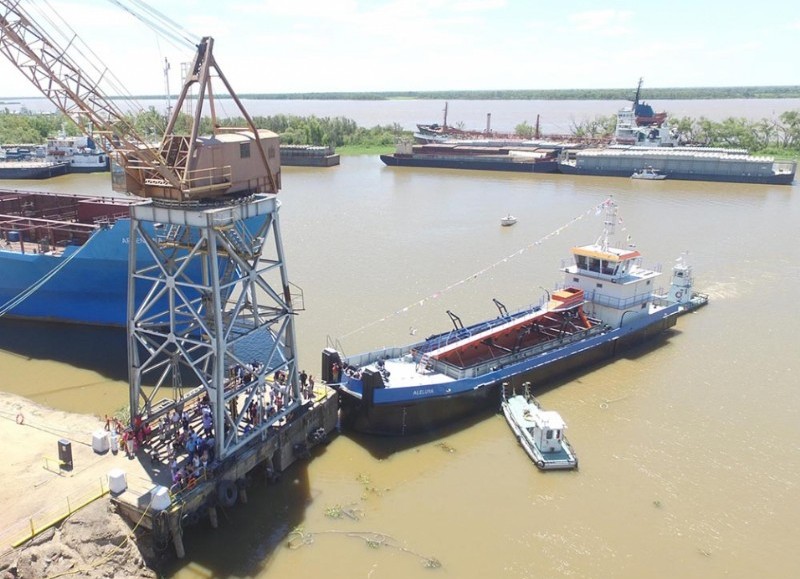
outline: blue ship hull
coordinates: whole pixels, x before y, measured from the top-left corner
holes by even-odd
[[[100,229],[82,246],[67,246],[62,256],[4,251],[0,251],[0,267],[4,273],[0,281],[0,304],[5,304],[49,274],[56,267],[77,252],[70,262],[30,296],[7,313],[8,317],[54,322],[124,327],[126,325],[128,257],[130,230],[130,220],[122,219],[107,228]]]
[[[521,361],[503,366],[474,377],[404,388],[370,388],[361,377],[345,376],[341,384],[329,384],[339,391],[345,426],[364,433],[383,435],[405,435],[427,432],[467,417],[483,409],[499,407],[501,399],[500,387],[505,383],[520,390],[522,382],[531,381],[540,384],[581,368],[610,359],[627,349],[636,346],[674,326],[681,311],[676,303],[621,328],[609,329],[563,345],[556,341],[549,347]],[[326,373],[326,361],[323,353],[323,379]]]
[[[128,267],[131,229],[130,218],[117,218],[94,230],[85,242],[63,247],[63,253],[44,251],[33,241],[43,234],[36,232],[50,226],[58,230],[63,221],[43,219],[49,213],[61,211],[64,225],[69,225],[65,215],[88,199],[95,203],[105,211],[100,217],[126,215],[129,207],[124,204],[115,205],[113,201],[53,194],[18,194],[14,192],[0,192],[0,203],[8,201],[0,226],[4,240],[0,247],[0,310],[60,267],[56,273],[27,297],[4,314],[10,318],[62,323],[117,327],[125,327],[127,322]],[[48,225],[38,225],[27,233],[16,230],[16,217],[10,213],[17,198],[42,200],[45,196],[48,208],[42,209],[38,222],[49,221]],[[139,279],[136,286],[137,299],[145,295],[153,283]],[[139,268],[154,263],[148,252],[138,251]],[[189,267],[187,274],[198,279],[200,264],[192,264],[197,266],[196,271]],[[90,214],[81,222],[90,223],[98,218],[97,214]],[[24,236],[25,252],[14,246]],[[153,235],[156,228],[152,223],[144,226]],[[257,223],[248,223],[248,227],[257,228],[262,220],[254,219]],[[158,304],[159,309],[166,310],[166,300],[163,305]],[[197,296],[187,295],[191,299]]]

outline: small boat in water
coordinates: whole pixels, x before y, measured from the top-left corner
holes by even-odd
[[[540,470],[571,469],[577,468],[578,460],[564,433],[566,425],[557,411],[544,411],[534,397],[527,395],[515,395],[502,401],[501,406],[507,422],[525,451]]]
[[[515,217],[509,213],[509,214],[501,219],[501,225],[505,227],[514,225],[517,221],[516,217]]]
[[[658,170],[648,166],[638,171],[635,171],[631,176],[632,179],[653,180],[664,180],[667,176]]]

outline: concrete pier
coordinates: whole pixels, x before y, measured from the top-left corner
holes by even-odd
[[[195,521],[207,515],[213,529],[218,527],[218,506],[232,507],[238,502],[247,503],[247,491],[244,485],[247,475],[259,467],[275,477],[295,462],[309,457],[312,448],[325,442],[336,429],[338,420],[338,399],[334,391],[326,389],[317,391],[315,399],[306,401],[286,420],[276,424],[262,437],[218,463],[209,465],[205,472],[189,487],[169,490],[169,505],[160,508],[158,495],[170,473],[168,464],[155,464],[149,471],[152,475],[149,481],[140,479],[121,493],[113,494],[111,499],[120,514],[133,523],[152,531],[153,540],[161,543],[171,541],[179,558],[185,555],[182,528],[186,521]]]

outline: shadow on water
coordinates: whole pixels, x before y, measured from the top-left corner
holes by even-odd
[[[498,401],[496,408],[487,408],[451,424],[424,433],[405,436],[382,436],[365,434],[344,430],[343,434],[366,450],[376,459],[385,459],[396,453],[404,451],[422,445],[438,442],[470,428],[497,414],[500,410],[500,401],[498,392]]]
[[[681,329],[671,328],[657,335],[649,337],[638,345],[630,347],[613,357],[581,367],[540,383],[531,385],[531,393],[535,396],[542,395],[574,381],[578,380],[585,375],[614,363],[620,359],[637,360],[644,357],[658,349],[669,346],[670,340],[681,333]],[[522,389],[517,386],[517,393],[522,393]]]
[[[380,436],[364,434],[344,429],[343,434],[361,446],[377,459],[386,459],[395,453],[404,451],[418,446],[441,441],[459,432],[475,426],[500,412],[500,394],[498,390],[497,407],[490,407],[456,422],[422,434],[406,436]],[[531,394],[538,396],[549,392],[578,379],[582,376],[613,363],[619,359],[637,360],[662,347],[668,345],[670,338],[681,332],[672,328],[662,333],[648,338],[640,344],[629,348],[614,357],[584,366],[544,381],[531,383]],[[525,378],[516,377],[508,381],[507,394],[523,394]]]
[[[127,380],[127,337],[125,328],[114,328],[58,324],[8,319],[0,319],[0,349],[29,359],[40,360],[51,360],[94,371],[113,380]]]
[[[269,483],[264,475],[257,472],[258,468],[248,477],[248,504],[238,503],[230,508],[217,507],[219,525],[217,529],[212,528],[208,518],[202,514],[197,522],[184,528],[183,540],[186,551],[186,559],[176,559],[171,544],[163,547],[168,558],[162,569],[166,576],[217,577],[251,577],[261,575],[269,566],[272,554],[287,541],[292,530],[302,525],[307,507],[312,501],[307,464],[303,462],[297,462],[288,468],[275,483]],[[312,451],[312,460],[326,451],[324,445]]]

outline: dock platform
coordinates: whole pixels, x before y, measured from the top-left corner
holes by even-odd
[[[171,540],[179,557],[183,557],[182,526],[207,515],[216,528],[216,505],[228,507],[247,501],[245,478],[260,468],[268,476],[277,476],[295,462],[309,458],[311,449],[328,441],[338,427],[338,398],[335,392],[319,384],[312,398],[306,400],[290,415],[273,424],[261,437],[224,460],[209,463],[202,474],[186,485],[173,484],[169,450],[159,444],[158,432],[154,433],[152,441],[128,455],[123,448],[97,451],[95,442],[106,434],[103,421],[81,416],[81,425],[90,427],[85,432],[76,432],[74,423],[69,433],[44,424],[38,416],[42,411],[23,399],[13,399],[0,405],[12,432],[7,442],[28,448],[30,466],[16,476],[29,481],[29,490],[19,496],[0,497],[5,519],[0,537],[0,554],[19,546],[92,501],[110,499],[121,515],[133,523],[151,530],[153,541],[165,542]],[[69,465],[60,456],[61,447],[69,442]],[[57,412],[62,428],[71,416]]]

